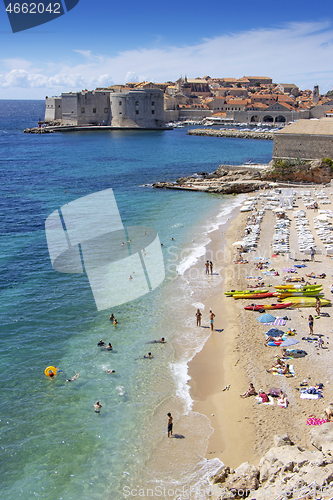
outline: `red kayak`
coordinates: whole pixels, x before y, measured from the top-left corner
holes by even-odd
[[[292,306],[292,302],[290,302],[288,303],[266,304],[259,305],[253,304],[254,305],[245,306],[244,309],[256,311],[265,309],[266,310],[281,309],[285,308],[290,307]]]

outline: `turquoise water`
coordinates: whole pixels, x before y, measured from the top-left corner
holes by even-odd
[[[113,132],[33,135],[21,133],[24,128],[34,126],[39,116],[43,116],[44,103],[40,101],[0,101],[0,291],[1,295],[0,320],[0,453],[1,499],[34,498],[73,500],[124,498],[124,486],[133,484],[145,477],[152,482],[165,480],[162,474],[149,478],[149,465],[158,445],[165,442],[166,406],[177,416],[188,413],[191,407],[186,384],[186,362],[204,343],[205,337],[193,337],[192,319],[187,312],[198,293],[182,278],[184,273],[203,253],[211,230],[226,219],[235,200],[214,195],[151,189],[150,184],[159,180],[170,180],[195,172],[215,170],[220,163],[240,161],[268,162],[272,153],[272,142],[186,136],[186,129],[158,132]],[[166,281],[152,293],[111,310],[97,311],[86,275],[59,274],[51,268],[44,230],[45,219],[51,212],[76,198],[112,187],[124,225],[146,225],[156,228],[162,243],[166,270]],[[44,376],[44,368],[50,365],[60,367],[62,371],[52,380]],[[95,345],[101,338],[115,346],[112,352],[103,351]],[[101,414],[95,414],[93,406],[97,399],[103,404]],[[186,482],[186,460],[180,478],[174,476],[174,481]],[[147,343],[163,336],[168,339],[165,345]],[[108,319],[112,311],[120,325],[115,328]],[[65,385],[65,380],[79,372],[79,379]],[[142,359],[149,350],[153,352],[154,360]],[[105,374],[105,369],[116,369],[115,375]]]

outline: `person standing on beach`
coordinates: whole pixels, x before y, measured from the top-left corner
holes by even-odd
[[[315,251],[313,247],[311,247],[310,250],[310,255],[311,261],[315,261],[314,260]]]
[[[170,412],[168,414],[167,412],[168,420],[168,427],[167,429],[168,433],[168,437],[172,436],[173,434],[173,418]]]
[[[317,296],[316,299],[316,304],[315,309],[318,317],[319,315],[320,317],[321,304],[320,300]]]
[[[201,320],[202,314],[200,310],[201,309],[197,309],[196,315],[195,315],[197,319],[197,326],[201,327]]]
[[[205,264],[205,270],[206,274],[209,274],[209,261],[207,260]]]
[[[209,263],[210,269],[210,273],[213,274],[213,264],[211,260]]]
[[[313,335],[313,325],[314,319],[312,315],[309,315],[308,319],[309,325],[310,335]]]
[[[214,321],[215,315],[212,311],[211,309],[210,311],[210,327],[211,331],[214,331]]]

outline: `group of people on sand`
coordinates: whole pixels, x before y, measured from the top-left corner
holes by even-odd
[[[201,324],[202,314],[199,308],[198,307],[196,314],[195,313],[197,324],[197,326],[201,327]],[[214,329],[214,319],[216,315],[215,315],[211,309],[210,310],[210,328],[212,332]]]
[[[205,264],[205,273],[208,274],[213,274],[213,265],[212,261],[207,260]]]
[[[252,396],[257,396],[257,394],[263,403],[267,403],[269,394],[265,393],[263,389],[259,389],[259,394],[255,389],[253,383],[250,383],[248,390],[243,394],[239,397],[246,398]],[[278,397],[277,402],[280,407],[287,408],[288,404],[288,400],[286,394],[281,389],[278,394]],[[276,395],[275,393],[274,396]]]

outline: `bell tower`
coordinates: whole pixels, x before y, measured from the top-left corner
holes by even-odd
[[[315,86],[314,87],[312,98],[312,100],[314,105],[317,105],[319,101],[319,86],[317,85]]]

